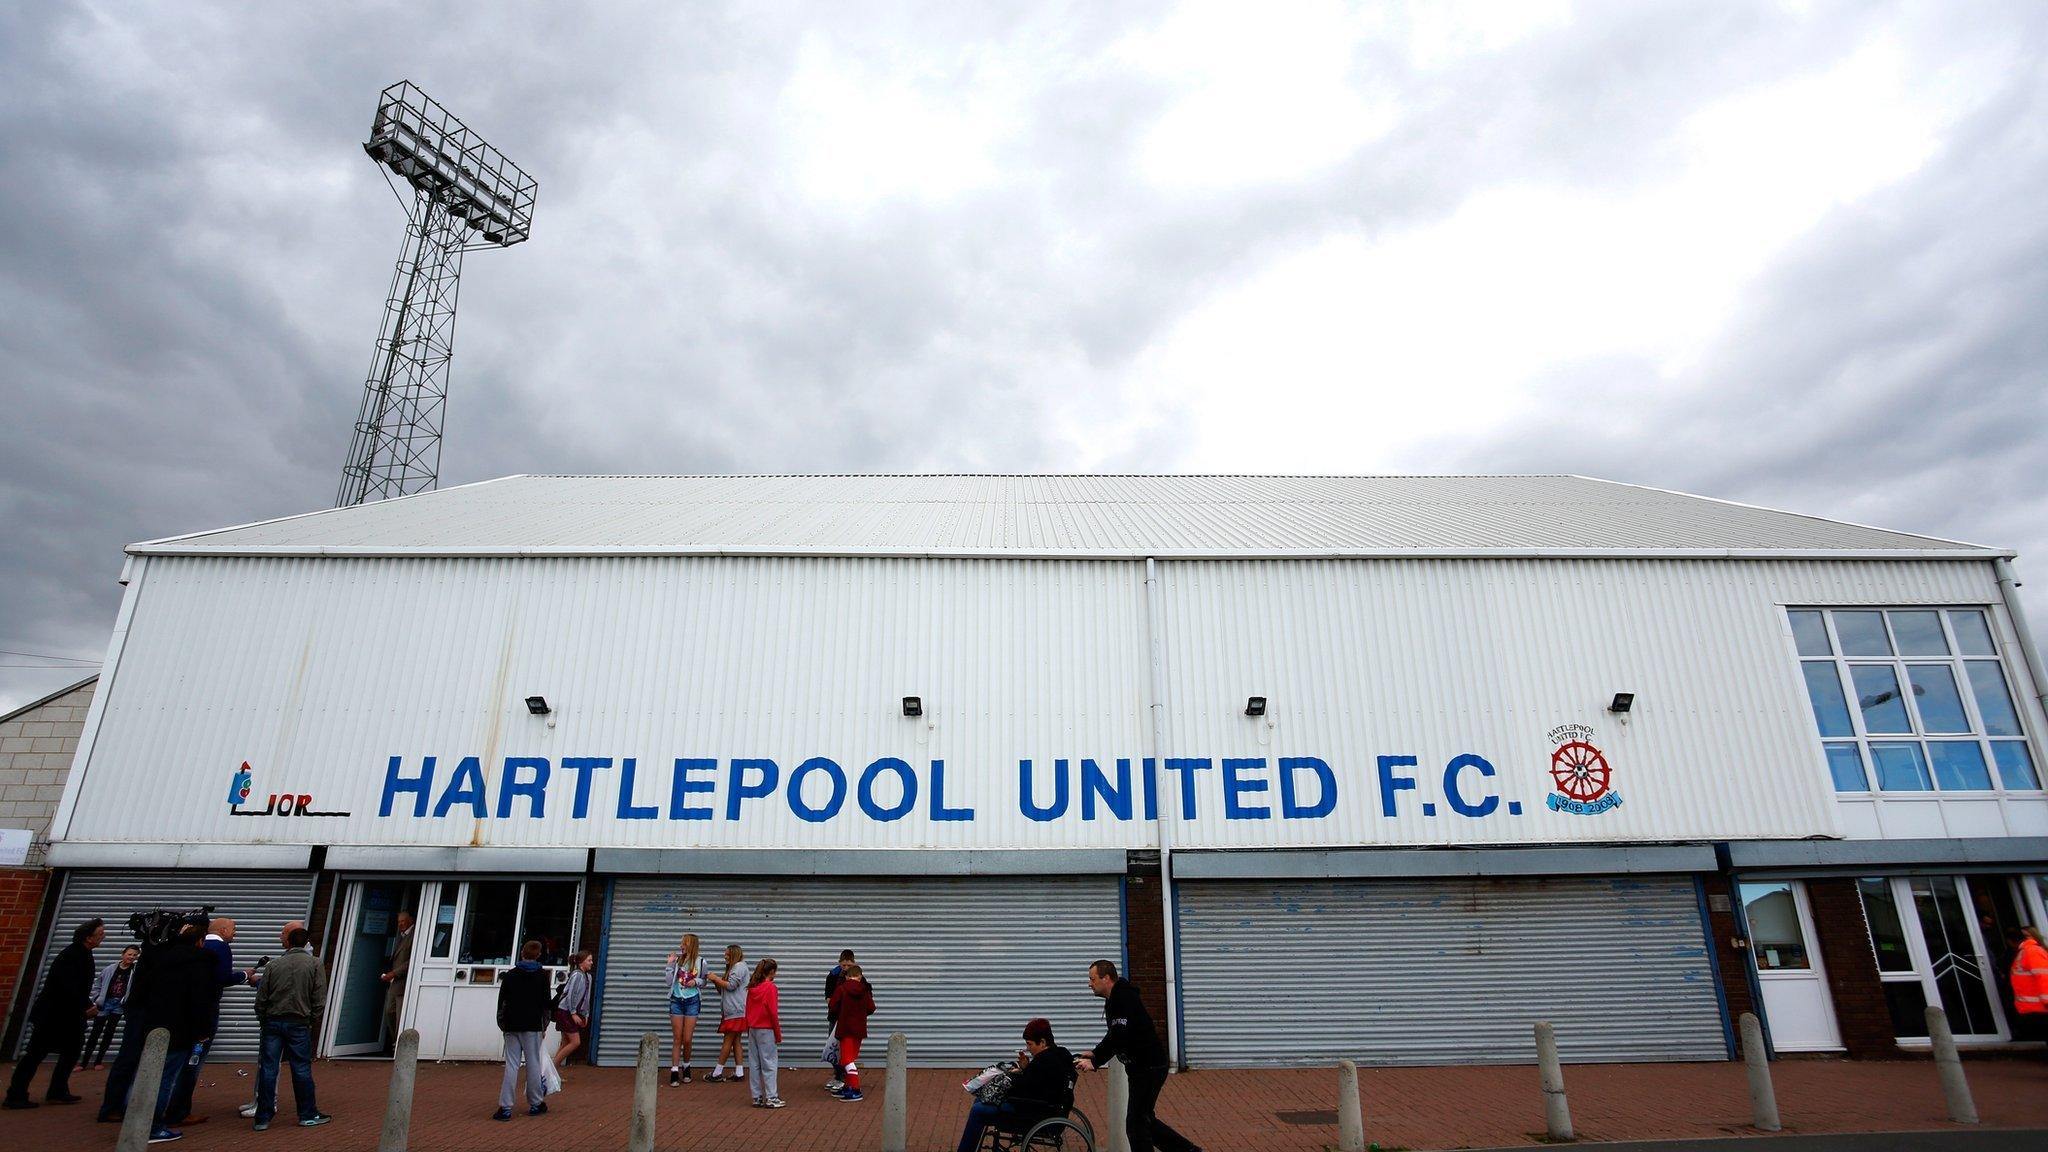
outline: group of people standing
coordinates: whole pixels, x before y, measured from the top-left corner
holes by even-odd
[[[312,1128],[330,1121],[317,1107],[312,1072],[312,1029],[325,1008],[326,977],[302,922],[288,923],[278,937],[284,950],[274,961],[247,970],[235,968],[232,947],[236,924],[229,917],[182,925],[172,938],[146,951],[131,945],[108,970],[97,970],[92,953],[105,939],[105,923],[96,918],[76,926],[71,943],[53,959],[29,1017],[34,1030],[0,1105],[12,1109],[36,1107],[27,1091],[43,1058],[54,1053],[56,1060],[44,1103],[73,1104],[82,1098],[70,1091],[69,1077],[91,1042],[91,1067],[97,1069],[119,1023],[119,1046],[107,1078],[99,1116],[101,1122],[121,1122],[129,1108],[146,1103],[130,1099],[147,1035],[158,1028],[168,1032],[169,1048],[151,1112],[150,1144],[181,1140],[184,1128],[208,1120],[192,1113],[192,1092],[219,1030],[221,995],[232,986],[254,986],[261,1041],[255,1100],[241,1111],[259,1131],[269,1128],[276,1110],[276,1083],[281,1064],[289,1062],[299,1125]]]
[[[692,1082],[695,1034],[707,993],[719,996],[719,1050],[706,1081],[748,1083],[752,1072],[750,1097],[755,1107],[780,1108],[787,1104],[779,1095],[780,1046],[782,1039],[778,961],[771,957],[749,962],[741,945],[727,945],[721,966],[713,968],[702,956],[699,936],[686,932],[664,966],[672,1042],[668,1084],[673,1087]],[[873,996],[850,949],[826,977],[827,1018],[834,1034],[826,1054],[835,1074],[827,1086],[840,1100],[862,1101],[857,1060],[860,1045],[866,1036],[866,1021],[874,1010]]]

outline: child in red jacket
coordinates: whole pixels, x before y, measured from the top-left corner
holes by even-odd
[[[855,1102],[862,1100],[857,1060],[860,1047],[867,1034],[867,1021],[875,1009],[872,993],[863,977],[861,966],[854,964],[845,968],[842,980],[834,990],[829,1002],[830,1013],[835,1022],[834,1035],[838,1041],[840,1061],[845,1068],[844,1087],[836,1094],[840,1100]]]
[[[779,992],[773,980],[778,966],[774,958],[764,958],[753,971],[747,994],[746,1022],[749,1041],[749,1059],[753,1066],[752,1104],[757,1107],[780,1108],[786,1105],[777,1092],[778,1048],[781,1038],[779,1014]]]

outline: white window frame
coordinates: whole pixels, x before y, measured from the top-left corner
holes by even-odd
[[[2018,680],[2008,662],[1991,605],[1976,604],[1816,605],[1788,604],[1784,606],[1787,635],[1792,647],[1802,702],[1807,706],[1815,750],[1836,796],[1843,799],[2038,798],[2048,794],[2048,765],[2044,765]],[[1971,728],[1967,733],[1928,733],[1912,690],[1911,665],[1937,664],[1949,669]],[[1869,733],[1850,669],[1860,665],[1890,666],[1898,683],[1910,733]],[[1971,661],[1991,661],[1998,665],[2021,733],[2016,736],[1992,736],[1988,733],[1966,668]],[[1805,682],[1804,664],[1831,663],[1848,710],[1853,736],[1823,736],[1812,714],[1811,697]],[[1928,747],[1930,743],[1976,742],[1993,786],[1988,789],[1944,789]],[[1911,743],[1919,746],[1930,785],[1926,790],[1886,790],[1880,786],[1871,744]],[[1949,652],[1942,656],[1903,656],[1889,614],[1896,612],[1934,612]],[[1875,612],[1880,616],[1892,654],[1886,657],[1845,655],[1836,624],[1837,612]],[[2034,769],[2036,788],[2006,788],[1992,745],[1998,742],[2019,742],[2026,748]],[[1855,745],[1867,787],[1864,791],[1844,791],[1835,786],[1827,748],[1834,743]],[[1950,612],[1974,612],[1984,619],[1994,650],[1990,655],[1962,654],[1950,616]],[[1801,654],[1791,616],[1793,612],[1819,612],[1832,652],[1826,656]]]

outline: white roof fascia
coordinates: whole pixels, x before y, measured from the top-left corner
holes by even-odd
[[[156,554],[159,547],[221,534],[291,521],[303,520],[356,509],[365,505],[350,505],[306,512],[146,541],[130,545],[126,550],[131,555]],[[526,478],[527,474],[513,474],[446,488],[438,488],[376,502],[376,504],[389,504],[444,492]]]
[[[1906,535],[1987,552],[1999,551],[1986,546],[1931,536],[1926,534],[1879,527],[1860,522],[1843,520],[1756,504],[1684,492],[1648,485],[1573,474],[1571,478],[1638,489],[1689,499],[1706,501],[1727,506],[1787,516],[1820,523],[1851,527],[1895,535]]]
[[[2017,558],[2017,552],[1973,546],[1919,549],[1673,549],[1669,548],[1333,549],[1258,550],[1254,549],[924,549],[844,546],[727,548],[627,546],[403,547],[369,545],[289,545],[218,547],[170,542],[131,545],[131,555],[333,558],[558,558],[631,556],[672,557],[917,558],[928,559],[1067,560],[1131,559],[1192,560],[1490,559],[1857,560],[1984,560]]]

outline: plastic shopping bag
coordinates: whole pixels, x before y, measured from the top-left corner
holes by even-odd
[[[820,1059],[825,1065],[836,1067],[840,1064],[840,1042],[836,1036],[828,1039],[823,1048]]]

